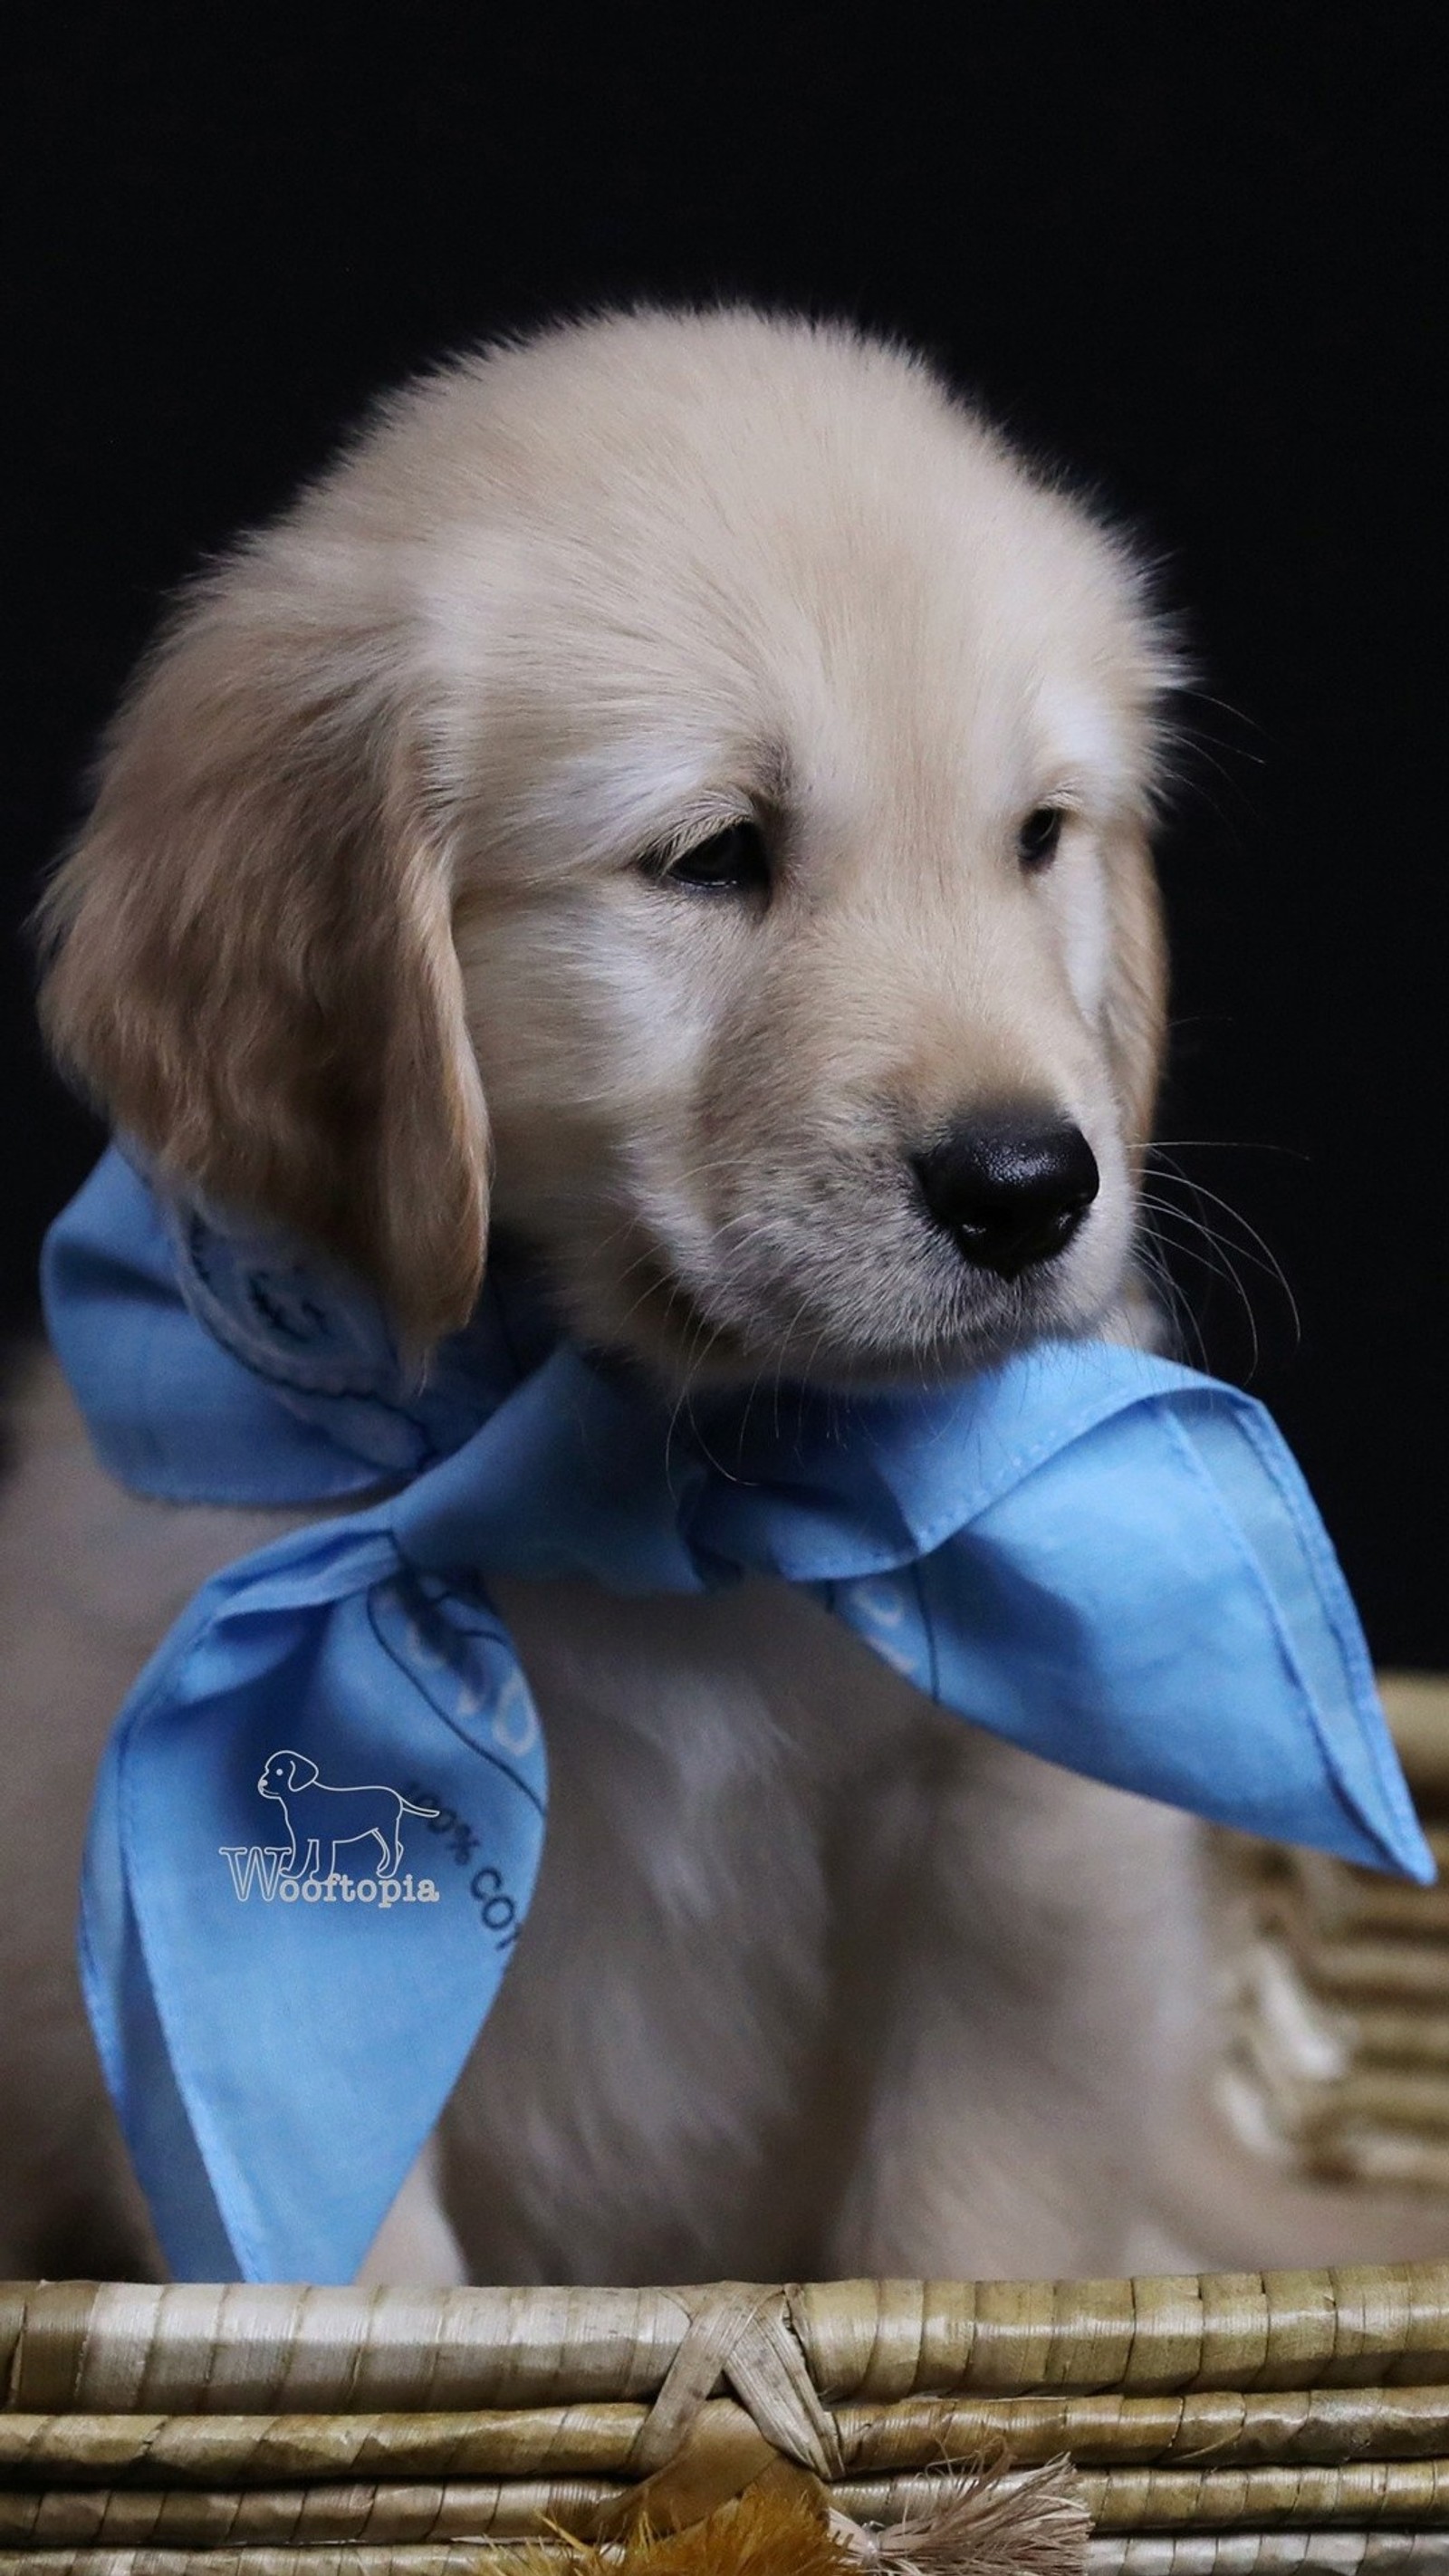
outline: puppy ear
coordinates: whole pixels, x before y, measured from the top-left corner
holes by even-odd
[[[1145,828],[1133,828],[1108,854],[1109,900],[1113,924],[1103,1010],[1109,1051],[1132,1165],[1138,1170],[1152,1135],[1165,1045],[1168,978],[1168,959],[1162,907]]]
[[[41,1002],[48,1036],[64,1068],[169,1173],[237,1209],[280,1221],[358,1270],[377,1288],[410,1346],[425,1346],[466,1320],[476,1297],[486,1245],[487,1126],[453,938],[445,849],[430,821],[399,705],[403,643],[329,601],[321,581],[284,575],[282,555],[263,546],[218,576],[141,675],[108,743],[92,819],[41,907],[49,958]]]

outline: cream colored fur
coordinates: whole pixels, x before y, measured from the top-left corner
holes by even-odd
[[[113,1115],[189,1181],[303,1227],[377,1280],[419,1352],[469,1311],[494,1222],[534,1243],[577,1330],[640,1353],[682,1397],[697,1380],[890,1379],[964,1369],[1043,1332],[1148,1330],[1131,1275],[1137,1172],[1150,1121],[1163,1014],[1160,938],[1146,843],[1169,654],[1126,549],[1020,463],[915,360],[851,334],[737,313],[607,319],[447,369],[389,404],[332,473],[196,591],[140,678],[109,743],[93,818],[52,893],[46,1019],[61,1056]],[[515,1965],[437,2136],[373,2251],[375,2277],[632,2280],[845,2272],[1074,2272],[1336,2250],[1348,2217],[1328,2196],[1256,2198],[1192,2099],[1211,1964],[1192,1825],[1039,1764],[938,1713],[807,1600],[762,1586],[706,1601],[618,1601],[582,1583],[497,1586],[544,1713],[556,1789],[541,1886]],[[68,1961],[76,1860],[95,1755],[140,1656],[204,1572],[257,1537],[239,1517],[138,1505],[100,1477],[46,1363],[27,1378],[0,1540],[11,1617],[0,2203],[0,2269],[143,2268],[155,2262],[94,2073]],[[1014,1104],[1075,1118],[1097,1154],[1102,1192],[1069,1249],[1011,1284],[967,1267],[923,1213],[908,1158],[955,1118]],[[671,884],[667,862],[744,817],[768,839],[769,900]],[[1055,864],[1028,876],[1015,854],[1022,817],[1048,803],[1066,816]],[[1384,2203],[1359,2220],[1352,2251],[1408,2251],[1409,2215]]]

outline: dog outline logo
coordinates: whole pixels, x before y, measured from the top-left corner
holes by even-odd
[[[372,1838],[382,1857],[374,1872],[379,1881],[395,1881],[402,1867],[402,1815],[436,1818],[441,1810],[416,1804],[386,1784],[335,1784],[322,1781],[317,1763],[293,1748],[280,1748],[267,1757],[256,1785],[260,1795],[280,1804],[291,1840],[290,1854],[283,1857],[285,1874],[298,1879],[323,1878],[321,1858],[324,1843],[329,1847],[331,1878],[342,1877],[338,1854],[349,1846]],[[332,1805],[333,1801],[370,1803]]]

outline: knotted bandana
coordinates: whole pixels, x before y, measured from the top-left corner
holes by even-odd
[[[587,1575],[618,1593],[702,1592],[752,1575],[798,1584],[941,1705],[1067,1768],[1232,1825],[1427,1880],[1433,1873],[1376,1697],[1363,1637],[1329,1542],[1296,1466],[1262,1408],[1235,1390],[1163,1360],[1094,1343],[1049,1343],[954,1388],[851,1396],[805,1387],[707,1399],[678,1412],[635,1371],[562,1340],[528,1269],[500,1252],[474,1319],[415,1384],[368,1294],[293,1247],[195,1208],[170,1209],[113,1149],[51,1232],[43,1265],[49,1326],[103,1461],[130,1487],[170,1499],[280,1506],[389,1494],[266,1547],[209,1581],[139,1678],[118,1718],[99,1781],[84,1875],[81,1967],[103,2063],[167,2257],[179,2277],[349,2281],[438,2114],[490,2007],[525,1918],[545,1833],[545,1754],[527,1678],[484,1586],[487,1575]]]

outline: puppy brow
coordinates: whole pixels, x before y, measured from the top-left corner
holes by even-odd
[[[755,792],[760,802],[782,812],[792,801],[795,785],[794,766],[787,748],[777,740],[760,746],[755,758]]]
[[[1073,809],[1089,820],[1108,815],[1136,801],[1140,793],[1140,758],[1136,758],[1121,719],[1109,705],[1080,694],[1061,692],[1044,698],[1039,707],[1040,732],[1028,801],[1057,803]]]
[[[570,756],[540,788],[534,801],[538,818],[570,843],[570,855],[582,866],[605,860],[632,860],[658,849],[677,856],[693,843],[733,823],[753,819],[760,810],[778,807],[787,770],[785,754],[774,744],[761,750],[690,747],[664,741],[635,740]]]
[[[693,845],[735,822],[780,823],[787,813],[790,769],[786,753],[774,744],[751,759],[737,761],[731,781],[710,785],[673,818],[672,825],[652,835],[646,847],[678,858]]]

